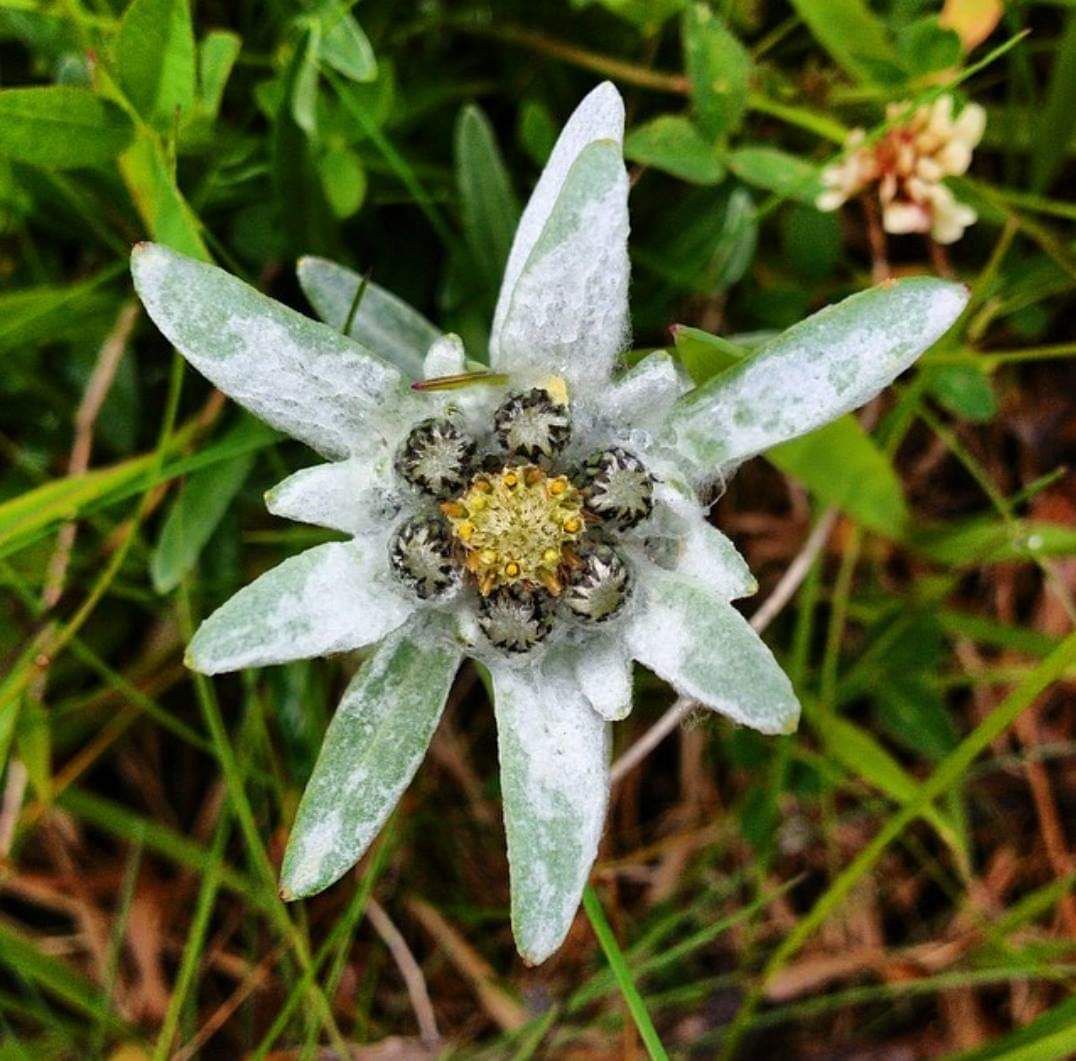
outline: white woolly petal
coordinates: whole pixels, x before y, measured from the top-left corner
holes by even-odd
[[[627,637],[635,658],[682,693],[742,724],[770,734],[793,732],[798,722],[800,708],[788,678],[780,668],[769,649],[732,605],[708,592],[697,581],[652,566],[639,570],[639,584],[645,598],[628,629]]]
[[[330,725],[295,819],[284,858],[281,880],[288,899],[312,894],[330,885],[358,860],[379,831],[421,763],[444,706],[460,657],[431,612],[418,621],[396,631],[380,644],[349,685]]]
[[[673,567],[679,574],[696,580],[716,595],[728,600],[750,596],[757,592],[758,585],[746,562],[729,539],[708,521],[694,493],[688,485],[668,480],[656,484],[655,493],[657,504],[647,534],[659,538],[668,538],[671,546]]]
[[[620,636],[611,632],[593,632],[577,644],[566,645],[557,651],[562,652],[569,663],[585,697],[600,716],[610,722],[625,719],[632,709],[632,664],[631,655]]]
[[[602,139],[586,146],[569,171],[544,228],[535,242],[504,309],[491,353],[492,366],[523,376],[561,375],[574,387],[605,385],[628,338],[628,182],[619,143]]]
[[[909,366],[950,327],[968,301],[963,285],[922,277],[880,285],[820,311],[791,328],[752,355],[679,400],[667,420],[677,450],[700,478],[711,476],[777,444],[799,436],[863,404]]]
[[[384,479],[372,453],[343,461],[323,464],[299,470],[266,492],[265,501],[268,511],[275,515],[300,522],[356,534],[380,523],[382,514],[378,488]]]
[[[193,366],[220,389],[262,419],[332,458],[344,457],[407,404],[409,396],[399,371],[332,329],[277,303],[220,269],[155,244],[141,243],[133,250],[131,266],[136,289],[152,320]]]
[[[439,336],[439,330],[416,310],[389,291],[368,280],[348,333],[365,347],[394,364],[410,378],[420,378],[425,351]],[[336,330],[341,330],[347,321],[358,289],[364,280],[357,272],[323,258],[307,256],[299,259],[297,271],[300,286],[320,318]]]
[[[674,402],[691,388],[691,384],[680,371],[671,356],[664,349],[653,352],[617,378],[598,395],[603,411],[618,425],[630,424],[633,428],[648,427],[661,421]]]
[[[202,673],[211,674],[341,652],[374,643],[407,620],[415,605],[396,590],[389,574],[386,543],[382,535],[317,546],[278,565],[240,591],[204,621],[191,642],[187,654],[188,664]]]
[[[430,379],[463,373],[466,369],[465,349],[462,341],[458,335],[450,333],[441,336],[430,346],[425,356],[422,375],[424,379]]]
[[[505,269],[491,336],[491,349],[497,350],[500,330],[517,281],[552,212],[568,173],[584,148],[598,140],[611,140],[622,144],[624,125],[624,106],[618,91],[611,82],[602,82],[582,100],[563,128],[519,221]]]
[[[517,947],[526,961],[537,965],[557,949],[571,925],[599,845],[608,795],[609,725],[596,714],[564,659],[549,657],[539,664],[516,666],[507,661],[491,663],[501,769],[501,784],[510,871],[512,922]]]

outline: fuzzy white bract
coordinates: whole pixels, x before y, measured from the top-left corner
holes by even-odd
[[[957,200],[943,179],[964,174],[985,128],[985,109],[969,102],[954,119],[952,96],[942,95],[929,105],[914,108],[908,103],[892,103],[887,109],[887,120],[892,126],[878,139],[867,144],[865,129],[855,129],[848,135],[843,158],[822,170],[821,179],[825,189],[815,203],[820,210],[834,210],[873,185],[877,185],[884,229],[892,234],[929,233],[938,243],[954,243],[977,218],[973,208]]]
[[[290,476],[266,496],[272,513],[339,531],[345,540],[317,546],[280,564],[233,597],[204,622],[189,647],[188,664],[209,674],[368,647],[371,654],[343,695],[297,815],[281,874],[289,898],[312,894],[334,882],[364,853],[423,759],[460,663],[468,655],[487,666],[493,678],[515,939],[526,961],[541,962],[558,947],[571,923],[599,843],[609,786],[610,723],[630,711],[633,660],[700,703],[766,733],[787,733],[796,727],[800,708],[787,677],[730,601],[756,591],[755,581],[731,542],[708,522],[697,492],[749,457],[837,417],[873,397],[949,327],[967,300],[962,286],[921,277],[860,293],[790,329],[736,367],[693,390],[669,354],[656,351],[625,371],[619,362],[628,342],[628,182],[622,158],[623,104],[613,85],[604,83],[585,98],[564,129],[518,225],[492,327],[489,361],[509,382],[441,391],[412,389],[413,376],[442,377],[470,370],[461,342],[373,283],[351,315],[359,277],[327,261],[304,258],[299,279],[325,324],[281,306],[220,270],[153,244],[137,247],[131,263],[137,292],[159,328],[201,373],[250,411],[320,452],[328,461]]]

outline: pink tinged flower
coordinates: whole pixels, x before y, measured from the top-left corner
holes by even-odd
[[[968,103],[954,120],[952,96],[944,95],[930,104],[913,109],[909,103],[890,103],[886,112],[891,128],[875,143],[865,144],[865,130],[853,129],[846,141],[846,156],[822,171],[821,178],[824,189],[815,202],[818,210],[834,210],[876,182],[885,231],[893,234],[928,233],[939,242],[953,243],[976,218],[975,210],[957,201],[943,181],[946,177],[963,175],[969,168],[974,147],[980,142],[985,126],[985,112],[980,105]]]

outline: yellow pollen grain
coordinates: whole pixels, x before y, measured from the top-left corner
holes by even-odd
[[[495,474],[484,472],[473,480],[462,494],[442,506],[465,568],[473,574],[480,593],[487,594],[500,585],[520,583],[546,587],[551,593],[561,593],[562,581],[557,572],[569,561],[565,548],[585,530],[581,494],[564,475],[551,480],[535,465],[520,464],[505,467]]]

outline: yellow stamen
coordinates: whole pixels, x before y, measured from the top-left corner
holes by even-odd
[[[561,558],[561,554],[555,548],[548,548],[542,554],[542,559],[545,564],[556,565]]]
[[[548,488],[551,495],[556,496],[560,496],[568,489],[569,485],[566,479],[561,477],[551,481]]]
[[[456,525],[455,529],[457,536],[466,542],[473,536],[475,529],[474,524],[469,521],[463,521]]]
[[[572,516],[564,521],[563,527],[565,532],[569,534],[576,534],[582,529],[582,520],[578,517]]]
[[[511,561],[505,564],[504,571],[505,575],[510,578],[516,578],[520,573],[520,564]]]

